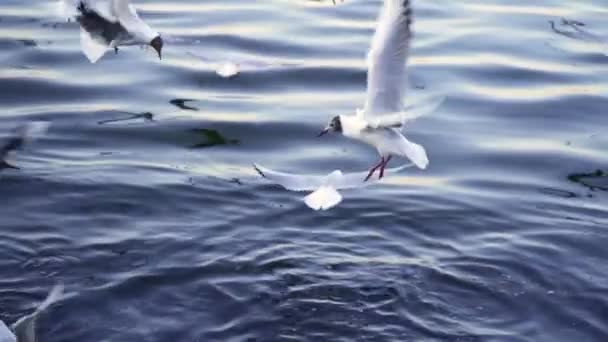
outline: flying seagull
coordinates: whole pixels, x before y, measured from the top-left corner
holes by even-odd
[[[608,40],[597,34],[592,32],[584,27],[586,27],[585,23],[579,21],[563,18],[561,18],[561,26],[567,27],[573,30],[563,30],[558,28],[556,24],[553,20],[549,20],[550,25],[552,30],[556,33],[566,37],[591,43],[598,47],[604,55],[608,56]]]
[[[385,0],[376,30],[367,59],[368,68],[366,104],[363,110],[357,110],[356,115],[340,115],[333,118],[328,125],[318,136],[321,136],[331,131],[340,133],[350,138],[362,141],[376,148],[381,158],[378,164],[371,168],[365,180],[369,180],[376,170],[379,170],[379,177],[383,177],[383,171],[393,156],[403,156],[409,158],[418,168],[425,169],[429,162],[425,150],[422,146],[412,142],[405,138],[401,131],[404,124],[420,114],[413,114],[404,110],[402,99],[406,78],[406,66],[412,34],[411,27],[412,19],[411,0]]]
[[[161,60],[162,57],[163,38],[139,17],[134,6],[130,4],[128,0],[61,0],[61,8],[63,15],[69,19],[73,18],[80,24],[81,28],[80,34],[82,50],[91,63],[97,62],[109,49],[113,49],[117,52],[119,46],[139,45],[143,46],[148,45],[153,47]]]
[[[12,169],[19,169],[19,168],[7,162],[6,159],[12,152],[23,149],[26,144],[30,142],[35,138],[45,133],[51,123],[43,121],[32,121],[24,124],[16,128],[13,136],[6,141],[4,145],[0,145],[0,170],[9,168]]]
[[[359,188],[373,183],[363,181],[364,172],[343,174],[340,170],[336,170],[328,175],[304,175],[284,173],[275,171],[265,168],[258,164],[254,164],[255,170],[264,178],[288,190],[302,192],[312,192],[303,199],[307,206],[315,210],[327,210],[337,205],[342,201],[342,197],[338,190]],[[398,167],[385,170],[389,173],[396,173],[413,165],[409,164]]]
[[[39,315],[50,306],[62,298],[64,289],[62,285],[56,285],[52,289],[47,297],[32,314],[23,317],[13,324],[10,328],[6,326],[4,322],[0,321],[0,342],[37,342],[36,333],[36,321]]]

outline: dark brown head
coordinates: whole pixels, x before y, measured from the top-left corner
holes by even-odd
[[[320,132],[318,136],[322,136],[331,131],[338,132],[342,133],[342,124],[340,118],[340,116],[335,116],[324,130]]]
[[[156,36],[150,43],[150,47],[151,45],[158,54],[160,60],[161,58],[162,60],[162,53],[163,41],[161,37],[160,36]]]

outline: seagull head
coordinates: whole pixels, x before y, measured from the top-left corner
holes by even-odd
[[[158,54],[160,60],[161,58],[162,60],[162,53],[163,41],[160,35],[157,35],[150,43],[150,47],[151,45]]]
[[[336,117],[332,118],[328,125],[319,133],[318,137],[325,135],[325,134],[333,131],[334,132],[342,132],[342,125],[341,121],[340,116],[334,116]]]

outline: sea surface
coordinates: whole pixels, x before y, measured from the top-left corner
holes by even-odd
[[[440,108],[406,126],[405,136],[425,147],[431,161],[428,170],[408,169],[368,188],[344,191],[344,202],[332,210],[317,213],[304,205],[301,195],[268,183],[254,172],[252,162],[287,173],[326,174],[335,169],[360,173],[378,162],[374,149],[337,135],[315,137],[333,115],[352,113],[363,106],[366,83],[365,59],[381,0],[313,1],[301,0],[136,0],[140,15],[167,38],[162,61],[152,49],[124,48],[91,65],[79,49],[79,27],[56,16],[54,3],[41,0],[1,0],[0,5],[0,142],[18,125],[33,119],[53,122],[47,134],[10,160],[22,170],[3,170],[0,175],[0,319],[10,324],[32,311],[55,283],[63,283],[71,295],[42,314],[38,326],[40,341],[114,342],[269,341],[577,341],[608,341],[608,59],[599,44],[554,32],[550,20],[562,29],[561,18],[574,19],[599,36],[608,37],[606,1],[414,0],[415,31],[406,104],[437,94],[447,98]],[[223,79],[204,61],[253,61],[267,65]]]

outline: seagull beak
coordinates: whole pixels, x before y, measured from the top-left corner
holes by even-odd
[[[328,133],[329,132],[329,128],[325,128],[325,129],[321,131],[318,135],[318,137],[320,137]]]

